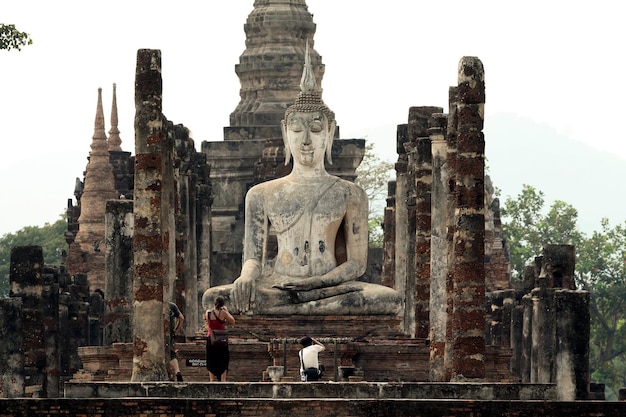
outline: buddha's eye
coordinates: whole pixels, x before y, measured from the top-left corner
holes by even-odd
[[[313,132],[321,132],[323,128],[323,124],[322,124],[321,120],[315,120],[311,122],[310,127],[310,131]]]
[[[289,129],[294,132],[300,132],[304,130],[305,129],[304,125],[301,121],[297,120],[292,120],[289,124]]]

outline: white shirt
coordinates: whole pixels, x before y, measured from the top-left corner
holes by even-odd
[[[299,355],[301,359],[300,368],[300,372],[303,373],[304,369],[303,364],[306,365],[306,368],[319,368],[318,354],[326,349],[323,345],[313,344],[300,350]]]

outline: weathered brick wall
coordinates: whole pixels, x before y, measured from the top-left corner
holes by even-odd
[[[196,415],[213,416],[272,416],[309,417],[313,415],[327,416],[382,417],[391,416],[420,417],[432,416],[463,417],[469,416],[478,417],[564,417],[621,416],[626,415],[626,402],[568,402],[447,400],[443,401],[400,399],[386,400],[365,399],[300,399],[286,401],[282,399],[195,399],[173,398],[129,399],[0,399],[0,417],[17,416],[93,416],[97,415],[135,417],[147,415],[168,416]]]
[[[23,373],[24,357],[22,346],[22,321],[21,317],[22,305],[22,299],[13,297],[15,298],[8,298],[0,299],[0,397],[5,398],[20,397],[24,397],[24,377]]]
[[[485,283],[487,291],[492,291],[503,290],[511,287],[510,278],[510,269],[508,248],[504,239],[500,214],[500,203],[498,198],[493,198],[491,182],[487,176],[485,176],[486,180],[485,193],[487,198],[490,200],[486,206],[485,255]],[[489,183],[490,196],[487,196],[487,183]]]
[[[89,285],[86,275],[81,274],[71,277],[62,269],[43,265],[43,253],[40,246],[23,246],[13,248],[11,262],[11,297],[0,304],[0,318],[3,337],[0,337],[0,360],[3,356],[5,365],[0,381],[4,381],[4,388],[0,387],[0,397],[17,396],[18,391],[23,395],[38,397],[42,396],[53,397],[60,396],[61,383],[83,366],[77,354],[77,347],[88,345],[89,325],[93,327],[91,334],[96,336],[100,325],[98,319],[89,315],[94,308],[94,299],[89,298]],[[19,346],[18,352],[14,349]]]
[[[22,344],[20,349],[23,354],[23,365],[24,387],[25,393],[34,397],[43,397],[47,396],[46,390],[49,382],[48,363],[46,359],[47,341],[48,333],[46,333],[47,326],[52,320],[44,316],[44,309],[50,298],[48,287],[44,281],[43,266],[43,253],[41,247],[37,246],[24,246],[11,249],[11,271],[10,275],[11,285],[10,297],[19,297],[22,303],[21,312],[21,318]]]

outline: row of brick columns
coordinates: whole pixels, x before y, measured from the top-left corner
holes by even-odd
[[[417,338],[429,339],[431,350],[430,379],[434,381],[485,379],[485,337],[484,333],[485,269],[484,141],[483,128],[485,95],[484,72],[481,61],[474,57],[463,57],[459,64],[458,86],[450,88],[449,114],[445,115],[439,107],[410,107],[408,124],[398,126],[397,142],[398,160],[396,164],[396,181],[391,183],[385,213],[384,253],[382,280],[385,285],[393,284],[404,296],[406,305],[402,325],[407,333]]]

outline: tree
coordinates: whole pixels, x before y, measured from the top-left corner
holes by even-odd
[[[607,219],[601,220],[602,232],[596,232],[588,239],[576,229],[577,212],[571,205],[557,200],[544,215],[544,194],[525,184],[521,193],[516,199],[507,198],[502,213],[504,235],[510,246],[510,263],[515,275],[520,276],[525,266],[540,254],[543,244],[573,243],[576,248],[576,261],[575,276],[577,288],[589,291],[590,299],[591,332],[590,339],[590,371],[594,381],[605,383],[607,400],[616,400],[618,389],[626,385],[626,223],[611,228]]]
[[[584,235],[577,230],[577,220],[578,214],[576,209],[567,203],[559,200],[555,201],[546,214],[544,208],[545,201],[543,192],[539,191],[528,185],[524,184],[521,192],[515,200],[508,196],[501,211],[504,235],[510,249],[510,260],[512,273],[515,278],[521,277],[525,266],[531,263],[535,257],[541,254],[543,245],[548,244],[570,244],[577,245],[584,239]]]
[[[67,228],[67,223],[63,214],[61,218],[52,224],[48,223],[41,227],[35,226],[28,226],[21,229],[14,233],[10,233],[6,234],[0,238],[0,296],[4,296],[8,295],[9,281],[9,273],[11,249],[18,246],[37,245],[42,247],[45,264],[61,264],[61,252],[68,247],[64,235]]]
[[[393,167],[392,163],[384,161],[377,156],[374,151],[374,145],[371,143],[366,145],[364,158],[356,171],[357,177],[355,182],[363,188],[368,196],[369,204],[368,222],[369,228],[369,241],[370,247],[382,247],[382,228],[381,226],[384,215],[384,211],[388,182],[390,178]]]
[[[576,270],[577,287],[590,292],[591,335],[590,346],[590,370],[593,380],[605,383],[607,388],[607,398],[617,399],[617,389],[626,386],[626,223],[611,227],[607,219],[603,219],[601,223],[602,231],[593,233],[592,237],[582,242],[577,248],[578,256]]]
[[[0,24],[0,50],[7,50],[16,49],[19,51],[24,46],[32,44],[32,40],[28,34],[20,31],[16,29],[15,25]]]

